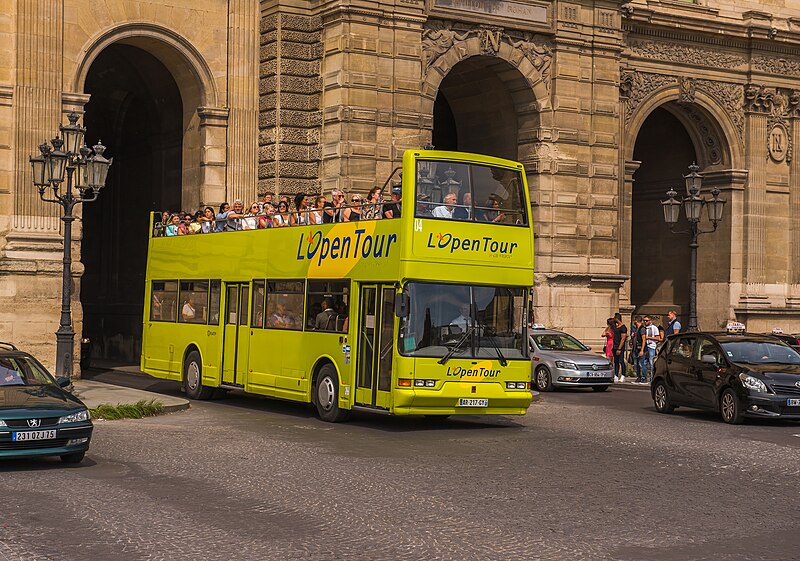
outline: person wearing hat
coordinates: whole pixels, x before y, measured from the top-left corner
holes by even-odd
[[[392,188],[391,195],[391,202],[384,205],[384,217],[388,219],[395,218],[399,218],[401,215],[401,203],[402,189],[398,186]]]
[[[418,195],[417,202],[416,217],[431,217],[431,212],[429,204],[430,197],[423,193]]]

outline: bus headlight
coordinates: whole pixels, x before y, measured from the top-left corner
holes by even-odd
[[[524,382],[506,382],[506,388],[509,389],[528,389],[528,383]]]
[[[431,379],[415,379],[413,385],[416,387],[427,387],[431,388],[436,386],[436,381]]]

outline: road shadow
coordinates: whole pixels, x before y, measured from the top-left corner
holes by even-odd
[[[62,470],[70,470],[86,468],[94,466],[98,464],[88,456],[89,452],[87,452],[87,457],[81,462],[77,464],[69,464],[61,461],[58,456],[29,457],[30,458],[0,458],[0,473],[13,472],[47,471]]]
[[[208,407],[229,408],[245,411],[255,411],[280,415],[297,419],[309,419],[327,427],[350,426],[369,428],[388,432],[441,431],[458,431],[491,428],[513,428],[523,426],[508,416],[491,417],[483,415],[454,415],[449,418],[417,416],[398,416],[354,410],[347,422],[340,424],[329,424],[318,419],[314,407],[310,404],[282,400],[236,390],[227,392],[219,390],[212,399],[204,402],[192,401],[192,406],[196,408]],[[83,372],[83,378],[90,380],[143,390],[166,395],[185,398],[178,382],[158,379],[137,371],[120,370],[112,368],[92,368]]]

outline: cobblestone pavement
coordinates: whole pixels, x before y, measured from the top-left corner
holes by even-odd
[[[602,394],[578,391],[547,394],[523,417],[437,421],[360,415],[346,425],[320,423],[306,406],[242,397],[194,404],[190,411],[150,419],[98,423],[92,448],[83,465],[68,468],[57,461],[16,461],[0,464],[0,560],[208,560],[465,559],[783,560],[800,558],[800,423],[724,425],[714,415],[681,410],[670,416],[655,414],[647,392],[617,389]]]

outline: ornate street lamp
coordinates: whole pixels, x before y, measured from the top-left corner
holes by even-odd
[[[91,149],[82,145],[86,128],[77,124],[79,116],[76,112],[70,112],[67,117],[70,124],[60,126],[62,138],[56,137],[51,142],[52,148],[45,143],[39,146],[40,155],[29,158],[32,167],[33,183],[38,190],[41,200],[60,205],[63,211],[62,220],[64,224],[64,249],[62,275],[62,301],[60,326],[56,333],[57,345],[56,372],[58,376],[72,377],[74,334],[71,319],[71,225],[74,220],[73,211],[75,206],[82,203],[95,201],[105,183],[109,166],[113,163],[102,155],[106,148],[99,142]],[[48,187],[52,188],[52,196],[45,195]]]
[[[661,202],[665,220],[672,233],[690,234],[690,245],[689,314],[688,331],[697,331],[696,293],[697,277],[697,261],[698,237],[702,234],[714,232],[722,219],[726,200],[719,197],[720,191],[716,187],[711,191],[712,197],[708,200],[699,195],[702,185],[702,176],[699,172],[699,166],[693,163],[689,168],[689,173],[684,177],[686,188],[686,195],[680,200],[676,199],[677,193],[674,189],[670,189],[667,193],[668,200]],[[681,205],[683,206],[689,226],[689,230],[679,231],[673,230],[679,219]],[[708,217],[713,226],[712,230],[701,230],[699,226],[702,216],[702,210],[705,205],[708,210]]]

